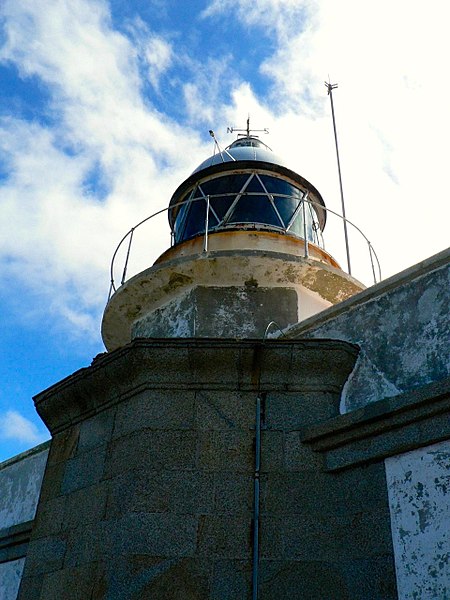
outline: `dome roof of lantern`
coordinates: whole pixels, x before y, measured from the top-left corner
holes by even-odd
[[[239,137],[224,150],[215,154],[204,161],[194,170],[192,174],[196,173],[212,166],[228,162],[241,161],[256,161],[275,164],[289,168],[285,160],[278,155],[274,154],[269,146],[262,142],[259,138],[251,136]]]

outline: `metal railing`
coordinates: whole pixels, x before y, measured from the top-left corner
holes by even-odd
[[[312,207],[316,206],[350,225],[361,237],[367,245],[374,284],[381,280],[381,269],[378,257],[370,241],[358,226],[338,213],[305,197],[299,201],[303,216],[303,237],[294,234],[289,230],[267,224],[254,222],[254,226],[259,229],[272,231],[276,230],[304,240],[304,257],[309,258],[309,244],[314,243],[325,250],[323,239],[319,240],[317,233],[322,233],[316,231],[316,241],[312,242],[308,240],[306,228],[306,203]],[[120,279],[120,286],[126,282],[134,236],[136,230],[156,217],[168,211],[185,204],[204,200],[204,198],[188,199],[157,211],[153,213],[135,225],[122,237],[113,254],[110,269],[110,286],[108,296],[108,301],[116,290],[115,278],[116,262],[121,248],[126,244],[125,257]],[[231,229],[245,229],[245,223],[233,224],[226,226],[217,225],[213,227],[209,227],[209,219],[210,207],[209,196],[207,196],[205,216],[205,232],[197,234],[204,236],[203,249],[204,254],[208,252],[210,234],[219,231],[225,231]],[[173,246],[173,233],[170,246]]]

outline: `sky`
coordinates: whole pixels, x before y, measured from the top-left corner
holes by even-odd
[[[450,114],[448,69],[450,4],[445,0],[377,0],[39,0],[1,0],[0,9],[0,462],[49,438],[49,434],[35,410],[31,397],[91,362],[104,349],[100,334],[101,317],[108,296],[111,256],[124,233],[147,216],[166,207],[174,190],[214,149],[208,130],[213,129],[222,148],[236,139],[226,127],[244,127],[249,114],[254,129],[269,128],[262,140],[319,190],[330,210],[341,212],[330,105],[324,81],[338,83],[334,98],[347,217],[364,232],[379,256],[384,279],[448,247]],[[149,266],[171,243],[166,213],[136,230],[128,274]],[[352,231],[349,238],[354,275],[368,286],[372,284],[366,243]],[[325,234],[326,248],[345,266],[341,222],[330,213]]]

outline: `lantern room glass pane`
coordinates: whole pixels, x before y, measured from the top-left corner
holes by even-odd
[[[300,197],[293,198],[281,197],[274,196],[273,200],[276,207],[279,212],[282,219],[285,227],[287,227],[292,218],[293,215],[301,199]]]
[[[282,195],[298,197],[302,197],[303,193],[297,188],[288,182],[278,178],[266,175],[260,175],[261,180],[269,193]]]
[[[204,199],[194,201],[189,204],[189,211],[186,218],[186,224],[182,235],[182,239],[187,239],[205,231],[206,207],[206,203]]]
[[[186,214],[188,211],[189,205],[187,202],[186,204],[182,204],[179,208],[175,221],[174,226],[174,236],[175,242],[180,241]],[[186,198],[183,199],[186,200]]]
[[[200,186],[203,191],[204,195],[209,195],[234,193],[238,193],[242,188],[249,176],[248,172],[247,174],[239,174],[227,175],[215,178],[211,180],[200,183]]]
[[[245,188],[245,192],[265,193],[264,189],[256,176],[253,176],[248,183]]]
[[[210,197],[210,204],[216,213],[219,219],[222,220],[230,207],[235,198],[235,195],[227,195],[229,196],[222,195],[224,196]]]
[[[228,220],[227,223],[253,223],[273,225],[277,227],[282,227],[282,226],[271,204],[267,195],[243,194],[236,204],[236,206]]]
[[[254,224],[283,229],[287,228],[304,195],[303,191],[283,179],[265,174],[247,172],[219,176],[196,185],[193,190],[185,195],[182,200],[193,199],[180,207],[174,225],[174,241],[178,243],[205,232],[206,197],[209,196],[210,207],[209,218],[209,228],[216,231],[223,227],[245,227]],[[309,241],[317,240],[317,234],[312,227],[316,212],[308,203],[305,208],[306,216],[306,234]],[[300,206],[294,221],[287,232],[303,238],[305,233],[303,222],[303,208]],[[238,199],[230,215],[224,220],[237,197]]]

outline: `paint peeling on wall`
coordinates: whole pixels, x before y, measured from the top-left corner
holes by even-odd
[[[0,564],[0,600],[14,600],[17,596],[19,586],[24,566],[25,558],[20,559]]]
[[[357,297],[351,300],[348,309],[322,321],[319,313],[317,317],[318,325],[311,321],[306,330],[300,325],[291,330],[290,336],[338,339],[358,344],[362,349],[355,369],[345,388],[342,398],[341,412],[349,412],[386,397],[390,397],[450,376],[450,356],[448,350],[450,331],[449,310],[450,266],[448,262],[435,270],[422,275],[419,267],[417,275],[413,269],[406,280],[401,278],[397,286],[389,282],[385,290],[381,283],[376,294],[362,303],[356,302]]]
[[[4,466],[0,465],[0,529],[2,529],[33,519],[35,514],[49,448],[46,445],[42,451],[23,458],[19,455],[16,460],[6,462]]]
[[[385,463],[387,480],[399,600],[425,600],[450,598],[450,537],[449,533],[450,515],[450,441],[445,441],[438,444],[386,459]]]

